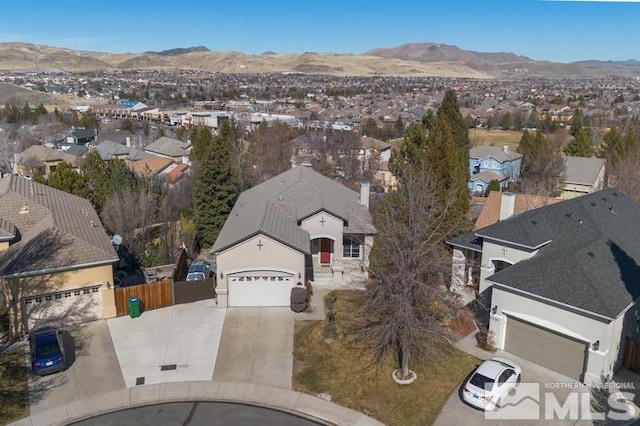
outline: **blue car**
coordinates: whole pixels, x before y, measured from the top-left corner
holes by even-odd
[[[35,330],[29,334],[29,338],[31,354],[31,363],[33,372],[40,375],[50,374],[61,371],[65,369],[65,359],[64,348],[61,337],[61,331],[54,327],[43,327]]]

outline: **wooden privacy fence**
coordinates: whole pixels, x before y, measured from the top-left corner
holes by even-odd
[[[207,278],[207,279],[195,281],[174,281],[174,293],[175,297],[174,304],[188,303],[213,298],[216,296],[215,289],[215,278]]]
[[[132,286],[118,288],[114,289],[116,309],[117,316],[124,316],[129,314],[129,299],[136,296],[140,302],[140,310],[143,312],[173,305],[172,279],[166,279],[164,280]]]
[[[117,288],[114,288],[116,309],[116,316],[122,316],[129,315],[129,298],[136,297],[139,299],[141,312],[162,308],[176,304],[189,303],[202,300],[211,299],[216,296],[215,287],[216,285],[215,278],[206,278],[208,279],[196,281],[175,281],[168,279],[133,286]]]
[[[627,338],[625,342],[624,355],[623,360],[623,364],[624,368],[637,373],[640,373],[640,341],[635,341]]]

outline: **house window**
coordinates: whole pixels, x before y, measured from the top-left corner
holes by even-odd
[[[343,258],[360,258],[361,242],[358,238],[353,236],[345,235],[343,238]]]
[[[488,160],[484,160],[486,161],[483,161],[483,165],[485,168],[488,167],[489,163]]]
[[[318,255],[320,248],[320,239],[314,239],[312,240],[311,241],[311,254],[314,255]]]

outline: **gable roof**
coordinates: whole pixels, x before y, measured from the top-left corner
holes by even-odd
[[[494,180],[501,182],[509,178],[507,176],[501,173],[497,173],[490,170],[485,171],[471,175],[469,181],[471,182],[478,181],[482,181],[488,183]]]
[[[564,156],[566,169],[563,182],[566,183],[586,185],[594,185],[605,166],[605,160],[600,158],[593,158],[569,156]]]
[[[258,233],[263,233],[304,253],[310,253],[310,238],[308,232],[298,226],[300,221],[321,211],[325,211],[345,221],[344,233],[376,234],[370,215],[367,209],[358,202],[360,194],[332,180],[309,168],[300,166],[289,170],[242,193],[236,202],[219,235],[211,250],[217,252],[228,248]]]
[[[173,160],[168,158],[158,157],[152,157],[154,156],[148,158],[137,161],[127,162],[128,168],[138,176],[144,176],[149,177],[157,175],[168,167],[173,164]]]
[[[185,142],[181,140],[163,136],[145,147],[145,151],[173,157],[180,157],[189,155],[190,142]]]
[[[99,144],[105,141],[110,141],[115,142],[121,144],[126,144],[127,138],[132,138],[132,133],[128,130],[122,130],[118,131],[99,134],[96,138],[96,144]]]
[[[503,193],[498,191],[491,191],[487,198],[480,214],[475,223],[474,229],[480,229],[498,222],[500,218],[500,212]],[[516,193],[514,203],[514,215],[518,215],[527,211],[562,201],[562,198],[552,197],[548,197],[533,195]]]
[[[480,145],[470,149],[470,159],[481,159],[485,158],[490,157],[500,162],[512,161],[522,157],[522,155],[514,151],[507,149],[505,152],[505,149],[501,147],[486,145]]]
[[[492,275],[488,280],[614,319],[628,306],[640,298],[640,215],[640,205],[612,188],[604,190],[526,212],[518,216],[502,221],[476,232],[482,238],[539,249],[538,253],[530,259],[519,262]]]
[[[74,167],[78,167],[82,164],[83,160],[82,158],[65,152],[56,150],[42,145],[33,145],[16,156],[16,160],[19,164],[26,165],[32,160],[35,160],[43,163],[50,162],[65,161]]]
[[[49,272],[67,270],[83,266],[109,264],[118,260],[111,242],[90,202],[85,199],[53,188],[16,175],[8,175],[0,180],[0,218],[12,224],[15,228],[19,241],[11,244],[7,250],[0,252],[0,276],[15,276],[38,275]]]

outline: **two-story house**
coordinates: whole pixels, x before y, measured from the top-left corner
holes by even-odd
[[[519,180],[523,159],[522,155],[509,149],[506,145],[501,147],[483,145],[474,147],[470,150],[469,163],[469,170],[470,178],[468,184],[471,194],[478,196],[484,196],[491,181],[498,181],[503,190],[511,183]]]

